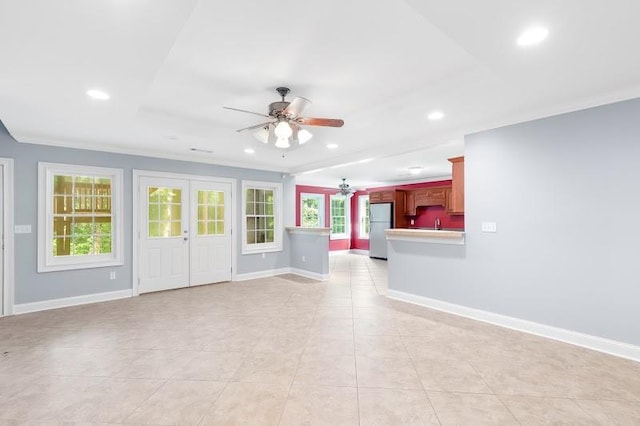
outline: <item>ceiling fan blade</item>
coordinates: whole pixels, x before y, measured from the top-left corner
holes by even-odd
[[[340,119],[315,118],[310,117],[300,117],[296,119],[296,122],[303,125],[316,126],[341,127],[344,125],[344,121]]]
[[[271,122],[266,122],[264,123],[263,123],[255,125],[237,130],[237,132],[242,132],[242,131],[258,129],[258,128],[265,127],[273,123]]]
[[[254,112],[236,108],[223,106],[224,109],[226,109],[241,112],[248,113],[268,118],[271,117],[265,114]]]
[[[283,113],[291,118],[295,118],[299,116],[299,114],[312,102],[305,98],[301,97],[297,97],[284,109]]]

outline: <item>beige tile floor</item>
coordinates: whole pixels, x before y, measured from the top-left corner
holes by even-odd
[[[77,423],[221,425],[485,425],[640,425],[640,364],[545,339],[386,299],[386,263],[355,255],[331,256],[331,280],[321,283],[291,275],[151,294],[131,299],[67,308],[0,319],[0,425]]]

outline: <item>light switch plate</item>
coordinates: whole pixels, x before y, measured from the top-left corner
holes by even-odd
[[[15,225],[14,228],[14,232],[17,234],[28,234],[32,232],[31,229],[31,225]]]
[[[482,222],[482,232],[489,232],[493,233],[497,232],[497,226],[496,222]]]

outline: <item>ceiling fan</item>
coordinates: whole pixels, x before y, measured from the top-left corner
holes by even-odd
[[[350,187],[350,185],[346,183],[346,178],[342,178],[342,183],[338,185],[338,190],[337,194],[344,196],[350,196],[356,191]]]
[[[225,109],[258,115],[269,119],[268,121],[241,129],[236,132],[248,131],[252,131],[255,138],[266,144],[274,141],[277,148],[286,149],[291,147],[290,139],[296,144],[301,145],[310,140],[313,135],[307,130],[301,126],[343,127],[344,121],[340,119],[301,117],[300,115],[307,105],[311,103],[308,99],[301,97],[296,97],[290,102],[284,100],[290,89],[286,87],[279,87],[275,90],[281,95],[281,101],[271,102],[269,106],[268,114],[264,114],[231,107],[222,107]]]

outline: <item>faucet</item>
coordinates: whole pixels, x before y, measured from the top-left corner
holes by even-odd
[[[441,223],[440,218],[436,218],[435,220],[435,224],[434,228],[437,230],[440,230],[441,228]]]

